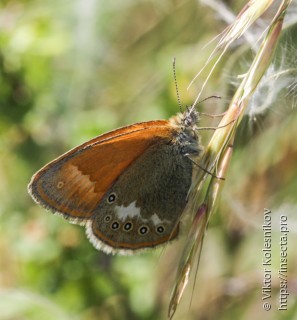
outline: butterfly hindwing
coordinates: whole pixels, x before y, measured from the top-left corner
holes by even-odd
[[[187,195],[191,182],[192,170],[192,162],[182,154],[175,144],[162,142],[156,145],[151,146],[121,174],[105,195],[102,200],[94,210],[94,218],[88,222],[88,234],[90,239],[97,248],[109,252],[122,250],[126,253],[149,247],[154,247],[171,240],[177,237],[180,217],[185,207]]]

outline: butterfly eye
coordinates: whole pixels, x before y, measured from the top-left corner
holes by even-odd
[[[144,226],[139,227],[138,232],[140,235],[144,235],[148,233],[149,229],[146,225],[142,225]]]
[[[133,225],[132,222],[128,222],[124,224],[123,229],[125,231],[129,231],[133,229]]]
[[[116,199],[116,194],[115,193],[111,193],[108,197],[107,202],[109,203],[113,203]]]
[[[157,226],[155,230],[156,230],[157,233],[162,234],[165,230],[164,226],[162,225],[158,225],[160,226]]]
[[[64,186],[64,182],[63,181],[59,181],[57,184],[57,189],[62,189]]]
[[[111,220],[111,216],[110,215],[106,215],[104,218],[105,223],[106,222],[110,222]]]
[[[115,230],[119,229],[120,225],[118,221],[114,221],[111,226],[112,229]]]

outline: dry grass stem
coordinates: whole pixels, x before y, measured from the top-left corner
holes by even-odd
[[[232,156],[233,143],[236,134],[236,130],[240,123],[250,100],[257,86],[270,65],[282,29],[285,12],[291,1],[282,1],[274,18],[270,25],[265,37],[248,71],[245,75],[232,100],[227,111],[219,124],[220,129],[217,129],[214,133],[199,164],[202,167],[215,173],[210,179],[204,198],[200,203],[201,196],[200,191],[207,175],[204,171],[198,170],[192,184],[187,212],[195,212],[192,222],[190,231],[180,263],[177,274],[176,281],[170,302],[168,316],[172,318],[188,283],[190,275],[194,265],[195,257],[200,257],[204,235],[210,217],[215,210],[224,184],[224,180],[215,177],[226,177],[229,166]],[[223,47],[223,52],[236,39],[241,36],[256,19],[270,6],[273,1],[250,1],[242,10],[232,25],[227,28],[217,48]]]

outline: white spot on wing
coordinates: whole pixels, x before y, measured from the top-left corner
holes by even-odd
[[[135,217],[140,218],[142,222],[147,222],[148,220],[143,218],[142,217],[140,208],[136,207],[136,201],[135,201],[131,203],[126,207],[122,205],[120,206],[115,206],[115,214],[118,219],[123,222],[127,220],[129,218],[131,219]],[[170,223],[172,222],[165,219],[166,220],[161,220],[158,215],[154,213],[149,220],[155,225],[155,226],[162,223]]]
[[[150,219],[155,226],[162,223],[169,223],[170,225],[171,221],[167,220],[168,219],[161,220],[157,214],[155,212]]]
[[[162,221],[156,213],[154,213],[154,214],[150,219],[153,223],[155,226],[163,222],[163,219]]]
[[[140,208],[137,208],[136,205],[136,201],[135,201],[131,203],[126,207],[122,205],[123,206],[115,206],[115,213],[118,219],[122,221],[124,221],[128,218],[141,217],[140,210]]]

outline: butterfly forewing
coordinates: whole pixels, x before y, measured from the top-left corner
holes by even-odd
[[[55,212],[61,213],[66,217],[71,219],[76,222],[82,222],[92,216],[94,210],[100,202],[106,192],[123,171],[151,145],[158,143],[162,140],[167,140],[171,135],[172,128],[167,125],[167,121],[152,121],[147,123],[137,124],[116,130],[98,137],[70,151],[47,165],[34,175],[29,185],[29,190],[35,200],[45,207]]]

